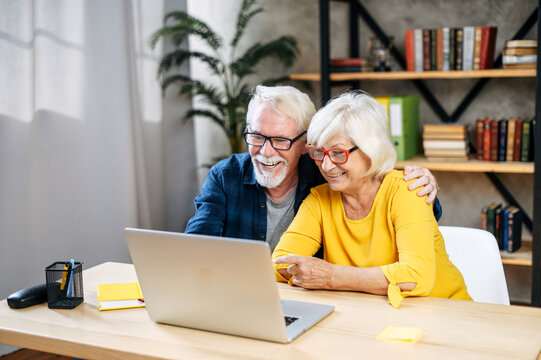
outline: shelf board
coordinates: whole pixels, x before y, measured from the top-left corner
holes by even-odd
[[[511,265],[528,266],[532,266],[532,242],[523,240],[521,248],[517,252],[511,253],[504,251],[500,251],[501,258],[503,264]]]
[[[367,80],[403,80],[426,79],[457,79],[480,78],[501,78],[510,77],[514,78],[525,77],[536,77],[536,69],[491,69],[487,70],[465,71],[437,71],[415,72],[402,71],[382,72],[369,72],[347,73],[330,73],[330,81]],[[297,74],[292,74],[288,77],[293,80],[320,81],[321,77],[320,73],[299,73]]]
[[[421,166],[433,171],[471,172],[484,172],[507,173],[511,173],[534,174],[534,162],[496,162],[475,160],[451,162],[452,161],[439,161],[427,160],[424,156],[418,155],[404,161],[399,161],[395,164],[395,168],[399,169],[403,169],[405,165],[416,165]]]

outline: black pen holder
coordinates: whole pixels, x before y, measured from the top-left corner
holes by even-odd
[[[48,307],[54,309],[72,309],[84,301],[83,291],[82,262],[74,262],[73,268],[69,262],[56,262],[45,268],[46,275],[47,295]]]

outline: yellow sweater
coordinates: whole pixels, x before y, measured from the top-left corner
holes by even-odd
[[[351,220],[346,217],[340,193],[331,190],[327,183],[312,189],[310,195],[305,199],[292,223],[282,237],[273,254],[273,258],[290,254],[313,256],[324,242],[324,259],[330,263],[358,267],[369,267],[380,266],[387,280],[394,285],[398,283],[413,282],[418,285],[411,291],[403,291],[402,296],[429,296],[471,300],[460,272],[450,261],[446,252],[443,239],[433,214],[432,205],[426,203],[425,197],[418,197],[415,191],[409,191],[401,171],[394,170],[386,175],[378,191],[369,214],[361,220]],[[276,273],[278,281],[286,281],[277,271]],[[276,268],[284,268],[288,265],[275,265]]]

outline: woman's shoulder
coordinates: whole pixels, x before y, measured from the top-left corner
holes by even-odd
[[[382,184],[384,187],[399,188],[407,188],[408,183],[404,181],[404,175],[403,171],[393,169],[393,170],[386,174]]]

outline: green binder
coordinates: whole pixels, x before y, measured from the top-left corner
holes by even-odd
[[[391,140],[396,151],[398,161],[403,161],[419,153],[420,149],[419,111],[419,95],[405,95],[403,96],[396,96],[389,98],[389,113]]]

